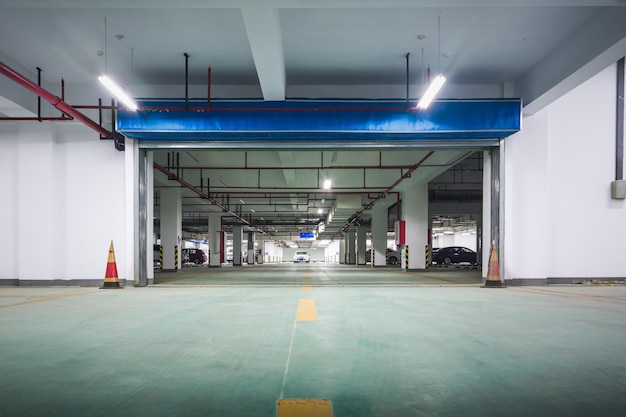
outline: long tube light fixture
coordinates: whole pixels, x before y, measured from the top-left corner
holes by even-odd
[[[98,76],[98,80],[112,92],[121,102],[125,104],[127,108],[133,111],[139,110],[137,104],[124,92],[122,88],[118,86],[115,82],[105,75]]]
[[[446,79],[440,72],[432,81],[424,94],[420,100],[417,106],[418,109],[427,109],[438,93],[446,81]],[[438,17],[438,44],[437,48],[438,66],[438,71],[441,71],[441,66],[440,62],[441,56],[441,14]]]
[[[446,81],[446,78],[442,74],[438,74],[433,80],[429,86],[427,90],[420,100],[417,106],[418,109],[427,109],[438,93]]]

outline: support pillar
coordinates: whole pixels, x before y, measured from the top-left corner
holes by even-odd
[[[217,267],[221,266],[221,257],[223,233],[221,233],[221,213],[209,213],[208,218],[208,229],[209,251],[209,267]]]
[[[241,266],[242,264],[242,226],[233,226],[233,266]]]
[[[428,243],[428,228],[429,224],[428,207],[428,183],[413,185],[405,191],[402,196],[402,216],[405,221],[405,243],[410,247],[408,262],[403,257],[402,264],[402,269],[407,270],[421,270],[425,269],[426,265],[424,253],[425,248]]]
[[[356,245],[357,265],[366,265],[366,232],[367,230],[365,226],[358,226],[356,230]]]
[[[388,212],[388,208],[387,205],[381,206],[375,205],[372,212],[371,233],[372,249],[374,253],[374,258],[371,262],[371,267],[381,267],[386,265],[386,258],[385,254],[387,247]]]
[[[258,264],[263,264],[265,260],[265,241],[262,240],[258,245],[258,253],[257,258],[256,260]]]
[[[339,263],[342,264],[346,264],[346,242],[345,235],[343,239],[339,241]]]
[[[248,235],[248,239],[246,259],[247,264],[251,265],[255,264],[255,257],[256,253],[255,248],[255,232],[249,230]]]
[[[163,271],[176,271],[180,269],[182,265],[182,256],[181,252],[182,236],[182,207],[180,189],[162,189],[160,195],[160,220],[161,244],[163,247]]]
[[[348,257],[347,263],[350,265],[356,265],[356,229],[352,229],[347,231],[347,239],[346,250]]]

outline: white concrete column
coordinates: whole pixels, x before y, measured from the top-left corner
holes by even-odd
[[[163,270],[168,271],[177,270],[181,268],[182,262],[181,243],[182,245],[182,211],[181,194],[179,189],[162,189],[160,195],[160,220],[161,244],[163,247],[163,261],[164,265]],[[175,262],[175,253],[176,247],[178,250],[178,263]]]
[[[10,197],[16,198],[13,203],[16,208],[14,220],[17,232],[17,240],[18,278],[23,281],[32,280],[50,280],[63,275],[59,269],[59,264],[64,258],[63,250],[66,245],[65,237],[58,232],[66,229],[64,222],[58,220],[57,212],[64,213],[59,204],[63,194],[60,186],[66,178],[57,178],[60,170],[55,162],[55,136],[50,124],[30,123],[32,124],[20,124],[17,160],[17,191],[15,195],[2,198],[8,204]],[[48,250],[33,250],[33,239],[40,238],[50,243]],[[97,247],[98,250],[104,253],[103,247]],[[44,204],[47,209],[42,209]]]
[[[348,257],[347,263],[350,265],[356,265],[356,229],[351,229],[346,233],[347,237],[346,250]]]
[[[428,216],[428,183],[413,186],[402,193],[402,216],[405,221],[406,243],[409,247],[409,255],[408,270],[425,269],[425,248],[428,243],[428,227],[429,223]],[[406,263],[404,257],[402,259],[402,268],[406,270]],[[404,247],[402,249],[404,254]]]
[[[238,266],[242,265],[242,239],[243,235],[242,226],[238,225],[233,227],[233,265]]]
[[[356,245],[357,265],[366,265],[366,234],[367,228],[364,226],[358,226],[356,230]]]
[[[221,239],[223,238],[223,234],[221,232],[221,213],[209,213],[208,218],[208,224],[209,256],[209,267],[217,267],[221,266],[220,260],[221,254]]]
[[[483,225],[482,240],[483,244],[482,259],[482,277],[486,279],[488,272],[488,263],[490,252],[492,238],[491,231],[491,189],[492,185],[491,166],[491,151],[483,151],[483,207],[482,211]]]
[[[344,234],[343,240],[342,238],[339,242],[339,263],[341,264],[345,264],[346,262],[346,238]]]
[[[371,264],[372,267],[385,266],[386,264],[386,260],[385,251],[387,247],[388,212],[388,206],[380,206],[375,205],[372,212],[371,231],[372,249],[374,252],[374,258]]]
[[[248,235],[247,254],[246,256],[247,260],[247,264],[251,265],[255,264],[255,232],[249,230]]]
[[[257,243],[258,251],[258,256],[256,262],[259,264],[263,264],[265,260],[265,242],[266,241],[262,240],[261,241]]]

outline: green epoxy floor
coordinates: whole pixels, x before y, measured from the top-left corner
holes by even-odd
[[[264,285],[250,285],[253,275],[263,276],[262,266],[193,273],[185,271],[162,286],[116,290],[85,288],[0,288],[0,416],[165,416],[276,416],[276,402],[282,398],[329,398],[336,416],[626,416],[626,286],[568,286],[483,289],[464,276],[458,284],[406,283],[399,276],[386,285],[358,277],[359,268],[310,265],[267,266],[274,278],[263,277]],[[319,320],[312,322],[295,322],[298,303],[302,298],[315,300]],[[233,285],[202,283],[201,275],[216,274]],[[381,277],[400,273],[380,270]]]

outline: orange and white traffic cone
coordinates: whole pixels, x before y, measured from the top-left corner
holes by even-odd
[[[500,273],[499,263],[498,258],[498,253],[496,247],[495,241],[493,241],[490,255],[489,259],[488,272],[485,284],[482,288],[506,288],[506,286],[502,283]]]
[[[109,250],[108,259],[104,281],[104,283],[101,289],[117,289],[121,288],[120,286],[116,264],[113,243],[113,241],[111,241]]]

